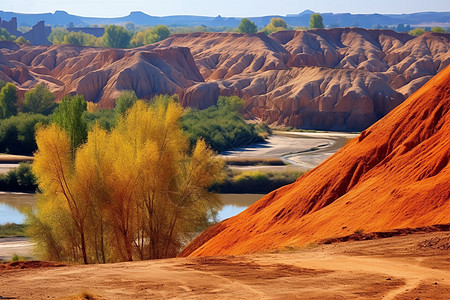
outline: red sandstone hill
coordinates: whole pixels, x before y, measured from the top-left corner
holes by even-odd
[[[301,177],[293,184],[283,187],[267,195],[240,214],[224,221],[208,229],[183,250],[180,256],[198,256],[240,254],[290,247],[297,247],[326,238],[344,236],[359,230],[367,232],[382,231],[400,228],[426,226],[450,222],[450,65],[385,117],[363,132],[342,149],[319,166]]]
[[[350,130],[363,130],[385,115],[450,63],[450,34],[427,33],[419,37],[387,30],[369,30],[358,28],[338,28],[301,31],[285,31],[272,34],[202,33],[178,34],[158,43],[134,49],[105,49],[64,45],[50,46],[22,46],[9,42],[0,42],[0,79],[12,82],[19,86],[21,95],[39,83],[45,83],[59,98],[68,93],[82,93],[88,101],[99,103],[100,107],[113,107],[120,90],[133,89],[140,98],[149,98],[157,94],[178,94],[181,104],[203,109],[215,103],[219,95],[237,95],[246,100],[246,117],[250,119],[260,119],[268,123],[315,129]]]

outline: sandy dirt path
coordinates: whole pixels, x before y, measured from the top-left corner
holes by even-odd
[[[74,299],[83,292],[87,292],[99,299],[416,299],[450,299],[450,248],[437,249],[440,241],[445,246],[450,239],[450,232],[435,233],[417,234],[366,241],[339,243],[327,245],[313,245],[307,249],[288,250],[280,252],[234,256],[171,259],[101,265],[46,267],[37,269],[9,270],[0,270],[0,297],[11,299]]]

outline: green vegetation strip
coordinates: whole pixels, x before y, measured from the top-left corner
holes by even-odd
[[[282,166],[286,164],[282,159],[276,158],[269,158],[265,159],[255,158],[240,158],[222,157],[224,160],[228,165],[241,166],[262,166],[260,165],[269,166]]]
[[[265,194],[283,186],[294,182],[304,173],[300,172],[272,172],[250,171],[239,172],[233,170],[227,169],[223,181],[214,183],[210,190],[221,193],[260,193]]]
[[[7,223],[3,225],[0,225],[0,238],[13,237],[25,237],[25,225],[21,224],[9,223]]]

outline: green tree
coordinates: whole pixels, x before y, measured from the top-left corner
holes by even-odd
[[[79,32],[71,32],[67,35],[65,35],[63,40],[62,44],[81,45],[84,45],[84,37],[81,31]]]
[[[105,43],[107,47],[116,48],[125,48],[129,47],[131,36],[130,34],[123,26],[110,25],[105,28],[105,32],[102,38]]]
[[[1,89],[0,96],[0,118],[8,118],[17,114],[17,109],[16,107],[18,99],[17,89],[15,85],[9,82]]]
[[[16,38],[14,36],[10,35],[10,33],[4,28],[0,28],[0,41],[12,41]]]
[[[272,18],[270,22],[262,31],[267,34],[273,33],[274,32],[286,30],[287,28],[288,27],[286,22],[281,18]]]
[[[312,14],[310,18],[309,28],[311,29],[316,28],[324,28],[324,26],[323,19],[321,15],[317,13],[318,14]]]
[[[125,22],[125,26],[126,30],[131,31],[131,32],[137,29],[136,28],[136,27],[134,23],[132,22],[127,22],[126,24]]]
[[[28,43],[30,42],[26,40],[23,36],[19,36],[14,42],[19,44],[23,44]]]
[[[57,105],[55,102],[55,97],[43,84],[39,84],[33,89],[27,92],[24,97],[23,104],[23,112],[40,113],[46,115],[51,114]]]
[[[445,29],[441,27],[433,27],[432,29],[431,27],[431,32],[440,33],[446,33]]]
[[[240,23],[238,27],[238,32],[243,33],[256,33],[257,31],[257,27],[255,23],[246,18],[243,18]]]
[[[74,96],[65,96],[62,100],[58,107],[55,111],[53,115],[53,121],[63,129],[66,131],[70,141],[70,145],[73,153],[74,154],[79,145],[81,145],[87,138],[87,123],[84,117],[87,107],[86,101],[82,95],[76,95]]]
[[[270,22],[270,24],[271,24],[275,27],[279,27],[287,29],[287,23],[281,18],[272,18]]]
[[[132,107],[137,100],[137,96],[133,90],[129,90],[127,91],[123,91],[116,100],[115,108],[116,114],[120,115],[124,115],[128,109]]]
[[[415,36],[419,36],[425,33],[425,29],[423,28],[416,28],[408,32],[410,35]]]
[[[6,153],[28,155],[32,155],[37,148],[34,136],[35,132],[36,124],[47,124],[49,121],[49,117],[38,114],[18,114],[17,116],[13,116],[7,119],[0,120],[0,153]]]
[[[66,35],[69,35],[69,31],[68,31],[64,28],[58,27],[54,27],[56,28],[52,28],[52,31],[48,37],[49,42],[55,45],[60,44],[62,44]]]
[[[164,25],[157,25],[152,31],[153,38],[152,43],[154,43],[165,39],[169,37],[170,35],[170,31],[168,27]]]
[[[62,44],[80,45],[85,46],[97,46],[99,42],[97,38],[93,35],[84,33],[80,31],[78,32],[71,32],[67,35],[65,35]]]
[[[255,142],[260,142],[264,140],[263,136],[259,134],[254,124],[247,124],[243,118],[242,113],[245,101],[235,96],[231,97],[224,97],[220,96],[216,105],[203,110],[190,109],[182,118],[181,124],[193,146],[199,137],[203,138],[213,149],[219,152],[237,147],[245,146]]]
[[[143,31],[136,32],[130,42],[131,47],[137,47],[149,44],[155,43],[159,41],[163,40],[169,37],[171,33],[168,27],[164,25],[159,25],[152,29],[147,29]]]

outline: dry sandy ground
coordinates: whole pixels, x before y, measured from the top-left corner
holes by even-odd
[[[312,245],[308,248],[275,253],[199,258],[186,258],[101,265],[73,266],[31,268],[20,270],[0,270],[0,299],[42,299],[53,298],[74,299],[83,292],[87,292],[99,299],[153,299],[157,298],[204,299],[358,299],[450,299],[450,232],[418,234],[366,241],[339,243],[327,245]]]
[[[23,257],[30,257],[32,254],[33,243],[30,243],[29,239],[25,237],[12,237],[8,238],[0,238],[0,261],[6,261],[10,260],[13,255],[16,254]]]

